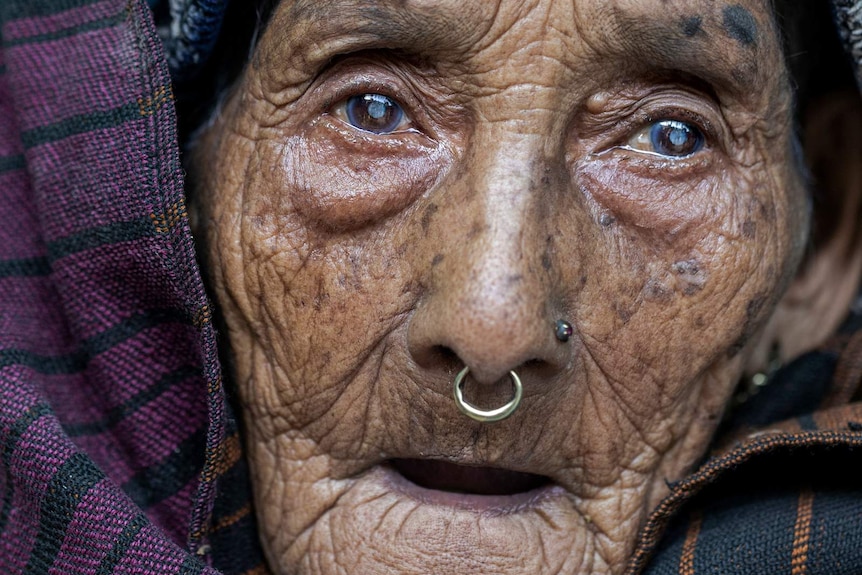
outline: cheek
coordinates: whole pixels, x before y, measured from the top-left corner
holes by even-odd
[[[591,278],[576,304],[580,322],[587,331],[585,342],[610,381],[622,381],[636,375],[660,389],[662,398],[675,398],[704,370],[727,364],[772,307],[781,290],[782,277],[793,264],[794,254],[787,235],[793,219],[781,208],[789,201],[767,170],[741,170],[734,166],[710,167],[702,178],[692,176],[692,169],[677,178],[665,168],[659,183],[649,161],[610,157],[582,163],[576,171],[576,180],[603,230],[601,258],[595,258]],[[618,390],[637,399],[633,389]]]
[[[253,385],[262,387],[245,393],[246,401],[261,403],[261,413],[279,413],[296,428],[316,420],[329,411],[335,401],[346,397],[344,390],[358,370],[376,365],[376,357],[383,354],[379,344],[399,325],[399,319],[414,305],[417,287],[413,262],[424,261],[421,242],[412,241],[401,220],[417,216],[411,208],[384,218],[380,209],[409,203],[418,194],[412,186],[391,181],[389,187],[344,174],[347,167],[335,167],[307,151],[307,144],[294,141],[287,147],[256,141],[253,149],[246,151],[241,169],[220,167],[221,173],[243,173],[242,180],[220,188],[216,234],[211,234],[212,256],[218,260],[227,297],[220,297],[227,314],[238,314],[242,321],[230,321],[232,349],[250,350],[248,359],[238,358]],[[226,136],[223,150],[247,148],[240,137]],[[346,191],[344,181],[335,181],[337,174],[358,186]],[[353,227],[350,233],[332,232],[335,225]],[[290,177],[285,167],[302,166]],[[405,178],[411,173],[397,166]],[[303,188],[297,180],[313,183]],[[269,371],[265,378],[256,371]],[[371,220],[363,227],[356,223]]]

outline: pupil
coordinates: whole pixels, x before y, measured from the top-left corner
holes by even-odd
[[[683,146],[686,142],[689,136],[688,133],[681,129],[677,128],[672,128],[669,135],[669,139],[672,145],[678,147]]]
[[[369,116],[375,119],[380,119],[386,114],[387,108],[386,104],[377,99],[371,99],[370,97],[366,97],[366,101],[371,100],[368,104],[367,109]]]

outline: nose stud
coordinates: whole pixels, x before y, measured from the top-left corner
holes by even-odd
[[[469,367],[464,367],[456,376],[454,380],[453,392],[456,405],[460,411],[472,419],[476,421],[484,423],[500,421],[509,417],[519,406],[522,396],[522,384],[517,374],[513,371],[508,371],[514,386],[514,395],[511,401],[501,407],[487,411],[478,409],[467,402],[464,398],[462,389],[464,380],[469,372]]]
[[[557,339],[561,342],[567,342],[573,333],[573,327],[568,321],[560,319],[556,321],[555,326],[555,335]]]

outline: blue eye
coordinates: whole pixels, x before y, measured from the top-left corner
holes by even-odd
[[[351,97],[346,101],[345,112],[348,122],[353,126],[359,129],[377,134],[386,134],[394,132],[400,125],[404,117],[404,112],[401,106],[393,99],[380,94],[369,93]]]
[[[691,124],[675,120],[665,120],[654,123],[649,129],[649,140],[654,152],[662,155],[674,157],[682,157],[691,155],[702,149],[705,139],[703,134],[698,128]]]

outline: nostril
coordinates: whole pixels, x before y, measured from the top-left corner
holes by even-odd
[[[448,365],[449,364],[455,365],[460,363],[458,356],[452,349],[446,346],[435,346],[431,349],[431,353],[435,354],[440,361]]]
[[[412,353],[414,360],[420,365],[424,367],[439,367],[446,371],[454,371],[460,369],[464,365],[454,350],[447,346],[441,345],[434,345],[421,350],[414,350]]]

